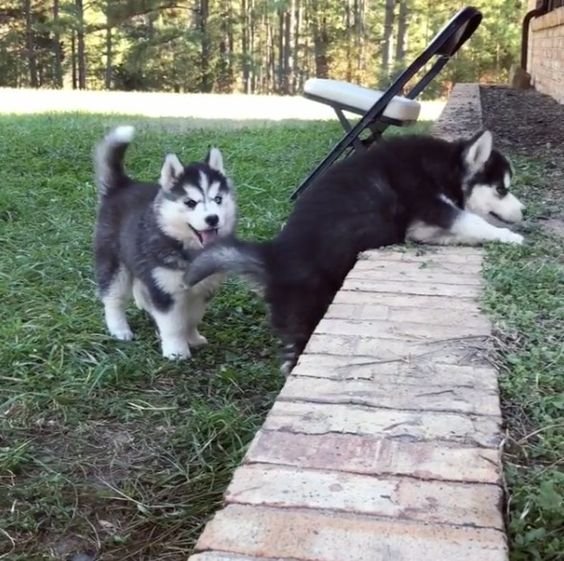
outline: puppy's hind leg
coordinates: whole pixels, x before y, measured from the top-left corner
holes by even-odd
[[[288,376],[296,364],[318,322],[323,315],[326,308],[322,292],[303,290],[299,288],[282,290],[271,303],[271,322],[274,330],[283,343],[281,372],[284,376]]]
[[[296,342],[287,340],[283,340],[282,361],[280,368],[280,372],[284,377],[288,377],[291,372],[296,364],[298,360],[300,352],[297,351],[298,344]]]
[[[202,320],[206,310],[208,302],[219,287],[225,275],[217,274],[209,277],[188,290],[186,295],[187,315],[187,333],[188,341],[191,347],[198,347],[207,344],[207,339],[199,333],[198,327]]]
[[[137,279],[133,279],[132,291],[135,304],[138,309],[151,312],[150,311],[152,308],[149,291],[145,285],[141,281]]]
[[[207,339],[198,332],[198,327],[204,316],[207,304],[206,300],[203,295],[198,293],[192,294],[188,293],[187,300],[187,338],[188,342],[191,347],[197,347],[205,345],[208,343]]]
[[[101,299],[104,306],[105,319],[108,330],[116,339],[127,341],[133,339],[133,334],[127,321],[125,310],[127,302],[131,295],[132,278],[129,272],[121,265],[114,273],[106,288],[101,293]]]
[[[106,320],[106,325],[111,335],[122,341],[131,341],[133,338],[133,332],[129,326],[125,312],[128,300],[131,294],[131,279],[128,273],[120,271],[107,292],[102,297],[102,302],[104,305],[104,313]]]

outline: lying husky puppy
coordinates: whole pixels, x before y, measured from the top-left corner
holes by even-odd
[[[234,238],[215,243],[201,253],[192,263],[185,275],[186,284],[191,287],[213,273],[232,272],[249,276],[263,287],[265,298],[270,307],[272,327],[284,343],[286,353],[283,373],[289,372],[361,251],[410,240],[440,244],[476,244],[493,240],[521,245],[523,237],[506,228],[499,228],[486,221],[490,216],[510,224],[521,221],[523,205],[509,191],[512,173],[508,160],[492,147],[492,134],[486,130],[467,141],[450,142],[427,136],[395,137],[378,143],[368,150],[338,162],[310,186],[297,201],[295,207],[283,229],[273,240],[261,243],[246,242]]]
[[[130,340],[133,336],[125,315],[127,301],[133,292],[137,306],[147,311],[155,321],[160,335],[163,356],[169,358],[190,358],[190,348],[207,343],[197,330],[205,311],[206,303],[217,287],[221,277],[214,277],[187,291],[181,276],[188,269],[195,252],[212,241],[232,233],[235,225],[236,207],[232,185],[224,171],[222,156],[218,149],[211,148],[205,161],[184,166],[175,154],[167,155],[162,167],[159,184],[137,182],[126,175],[123,165],[124,154],[135,133],[133,127],[121,126],[110,132],[97,147],[94,160],[99,193],[99,204],[95,237],[95,266],[99,297],[103,303],[108,331],[117,339]]]

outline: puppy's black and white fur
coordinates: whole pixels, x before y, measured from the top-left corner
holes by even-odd
[[[187,290],[181,276],[189,267],[195,253],[212,241],[232,233],[235,227],[236,207],[233,188],[224,171],[222,155],[218,149],[212,147],[204,161],[184,166],[175,154],[167,154],[162,168],[159,183],[140,183],[128,177],[124,170],[123,159],[134,133],[133,127],[123,126],[112,130],[97,147],[94,162],[99,194],[99,203],[95,236],[95,267],[98,292],[104,306],[106,324],[109,331],[117,339],[130,340],[133,336],[126,317],[125,308],[132,293],[138,307],[147,311],[155,321],[160,335],[163,356],[170,358],[186,358],[190,356],[190,348],[204,344],[206,340],[198,331],[198,326],[204,314],[207,302],[219,284],[221,277],[212,277]]]
[[[492,135],[487,130],[466,141],[450,142],[426,136],[397,137],[377,143],[369,150],[352,156],[334,165],[301,196],[283,229],[273,240],[262,243],[245,242],[234,238],[217,243],[204,250],[193,262],[185,277],[190,287],[213,273],[232,272],[249,276],[263,287],[265,298],[270,307],[272,327],[285,344],[286,358],[282,371],[289,372],[355,261],[359,252],[409,240],[439,244],[476,244],[491,241],[522,244],[522,236],[508,229],[491,225],[489,218],[515,224],[521,220],[523,205],[508,191],[512,175],[510,163],[502,154],[492,148]]]

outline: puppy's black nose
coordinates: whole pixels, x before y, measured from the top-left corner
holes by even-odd
[[[216,214],[212,215],[208,215],[205,220],[208,225],[213,228],[214,227],[216,227],[219,221],[219,219],[218,215],[214,215]]]

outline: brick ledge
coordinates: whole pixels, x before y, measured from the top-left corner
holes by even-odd
[[[408,561],[507,561],[507,546],[501,509],[502,498],[500,444],[502,439],[497,374],[486,359],[491,326],[480,310],[482,250],[470,248],[430,248],[421,252],[401,246],[366,252],[360,257],[313,336],[252,443],[226,492],[224,508],[207,524],[189,561],[385,561],[393,558]],[[478,84],[458,84],[432,133],[448,138],[472,134],[483,126]]]

